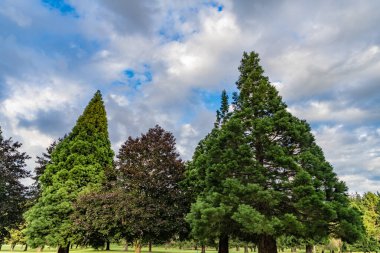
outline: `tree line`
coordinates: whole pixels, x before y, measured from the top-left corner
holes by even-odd
[[[160,244],[175,241],[192,240],[205,251],[206,246],[216,247],[219,253],[228,253],[232,242],[255,246],[260,253],[277,253],[278,248],[304,246],[307,253],[312,253],[315,245],[325,244],[329,238],[339,239],[346,248],[350,245],[368,251],[377,250],[380,237],[379,218],[379,194],[368,193],[362,196],[349,196],[344,182],[340,181],[315,140],[308,123],[292,115],[276,89],[264,74],[257,53],[244,53],[239,69],[240,75],[236,84],[237,89],[230,102],[226,92],[222,92],[220,108],[217,112],[214,127],[198,144],[190,161],[183,162],[176,151],[174,135],[157,125],[135,138],[129,137],[121,147],[115,161],[109,138],[106,112],[100,91],[96,92],[71,132],[51,144],[41,156],[37,157],[34,179],[35,183],[29,189],[19,181],[32,175],[25,169],[28,155],[19,151],[21,144],[10,139],[4,139],[0,130],[0,246],[6,238],[11,244],[22,243],[41,250],[46,246],[58,247],[58,253],[68,253],[72,245],[89,246],[109,249],[111,242],[125,241],[127,246],[132,243],[136,253],[141,252],[142,245]]]

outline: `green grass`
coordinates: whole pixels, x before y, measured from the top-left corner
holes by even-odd
[[[105,253],[109,252],[116,253],[126,253],[123,245],[111,244],[111,251],[100,250],[96,250],[90,247],[86,248],[82,248],[78,247],[76,250],[75,246],[69,251],[72,253]],[[153,244],[152,251],[154,253],[200,253],[200,248],[197,250],[189,249],[170,248],[166,248],[162,246],[154,246]],[[15,247],[14,251],[10,251],[10,245],[3,245],[0,253],[17,253],[24,252],[24,246],[18,245]],[[53,247],[45,247],[41,253],[53,253],[57,252],[57,249]],[[216,253],[215,248],[208,248],[206,252]],[[133,253],[135,249],[131,246],[129,246],[128,253]],[[144,253],[148,253],[148,248],[143,246],[142,251]],[[28,252],[36,252],[36,249],[28,248]],[[242,249],[237,253],[243,253],[244,251]],[[231,253],[235,253],[235,251],[231,251]]]
[[[69,251],[71,253],[126,253],[123,245],[111,244],[111,251],[100,250],[96,250],[90,247],[86,248],[79,248],[75,249],[75,247]],[[154,253],[200,253],[200,246],[197,250],[191,249],[167,248],[163,246],[154,246],[153,244],[152,251]],[[24,247],[18,244],[12,252],[10,249],[10,245],[3,245],[0,253],[19,253],[24,252]],[[57,252],[57,249],[53,247],[45,247],[41,253],[53,253]],[[238,252],[235,248],[230,248],[230,253],[244,253],[244,249],[242,246]],[[206,252],[213,253],[218,253],[213,247],[206,248]],[[148,247],[142,247],[142,253],[148,253]],[[29,248],[27,252],[31,252],[35,253],[36,249]],[[132,253],[134,252],[134,248],[130,246],[128,252]],[[297,253],[305,253],[302,251],[297,251]],[[286,251],[283,253],[290,253],[290,251]],[[248,252],[251,253],[251,251]]]
[[[126,253],[123,245],[111,244],[111,251],[100,250],[96,250],[90,247],[86,248],[79,248],[81,247],[71,249],[69,253]],[[197,250],[191,249],[167,248],[163,246],[155,246],[153,245],[152,249],[152,253],[200,253],[200,246]],[[3,245],[0,253],[24,253],[24,247],[18,244],[12,252],[10,249],[10,245]],[[53,247],[45,247],[41,253],[56,253],[57,249]],[[244,253],[244,248],[241,246],[240,251],[236,251],[236,248],[230,248],[230,253]],[[206,249],[206,253],[217,253],[214,247],[210,247]],[[129,248],[128,253],[134,253],[134,249],[131,245]],[[148,253],[148,248],[143,246],[142,253]],[[36,249],[29,248],[27,252],[31,252],[36,253]],[[278,250],[279,253],[290,253],[290,248],[282,252]],[[298,249],[296,253],[305,253],[305,251]],[[325,250],[326,253],[329,253],[329,251]],[[317,253],[321,253],[320,249]],[[250,249],[248,253],[251,253]]]

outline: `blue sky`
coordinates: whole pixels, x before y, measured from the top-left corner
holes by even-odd
[[[77,118],[97,89],[102,91],[108,113],[111,141],[116,152],[129,135],[136,136],[157,124],[174,133],[179,151],[184,160],[190,159],[195,146],[212,128],[222,88],[230,93],[235,90],[239,64],[243,51],[255,51],[260,54],[266,74],[279,90],[290,111],[310,123],[318,143],[342,180],[346,181],[351,192],[378,191],[380,183],[380,33],[379,1],[226,1],[170,1],[76,0],[3,0],[0,4],[0,123],[5,136],[23,142],[23,149],[33,157],[27,165],[33,169],[35,158],[53,141],[71,130]]]

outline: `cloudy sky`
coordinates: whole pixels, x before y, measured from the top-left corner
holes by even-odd
[[[238,67],[243,51],[255,51],[260,54],[266,74],[277,87],[293,114],[310,122],[318,143],[342,180],[346,181],[351,192],[380,191],[380,58],[380,1],[179,1],[67,0],[0,0],[0,125],[5,136],[23,142],[23,148],[32,158],[27,165],[32,170],[35,158],[54,140],[69,132],[80,114],[98,88],[102,91],[108,113],[111,141],[116,152],[128,136],[136,136],[157,124],[174,133],[179,151],[185,160],[190,159],[195,145],[211,130],[222,89],[233,92],[238,75]]]

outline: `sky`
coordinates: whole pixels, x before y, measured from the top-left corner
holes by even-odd
[[[224,88],[229,94],[236,90],[235,83],[239,75],[238,68],[243,52],[257,51],[266,74],[277,88],[291,113],[309,122],[317,141],[340,178],[346,182],[350,192],[380,191],[380,59],[380,1],[333,0],[311,1],[227,1],[208,1],[68,0],[0,0],[0,124],[4,136],[23,143],[22,149],[32,157],[28,162],[28,169],[33,170],[36,156],[41,154],[51,142],[69,132],[96,90],[101,90],[108,115],[111,142],[116,153],[128,136],[136,137],[158,124],[174,134],[182,159],[189,160],[198,142],[212,129],[221,92]]]

